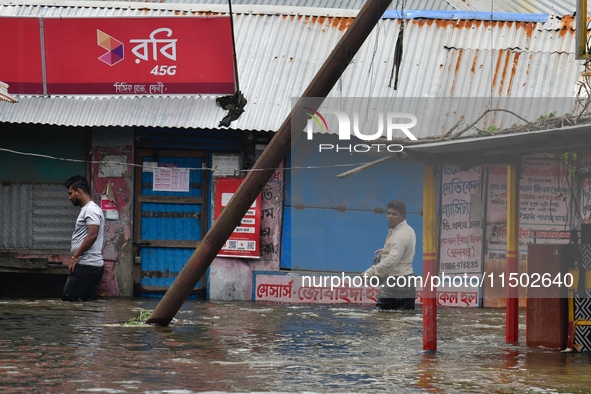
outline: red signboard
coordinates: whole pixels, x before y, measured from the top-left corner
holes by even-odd
[[[25,94],[43,94],[42,61],[41,40],[39,26],[40,20],[37,18],[16,18],[2,17],[0,20],[0,80],[9,85],[8,93]]]
[[[126,95],[211,94],[234,94],[234,78],[232,40],[229,17],[175,17],[170,18],[45,18],[41,19],[23,18],[0,18],[0,53],[2,60],[0,71],[0,78],[10,85],[9,93],[43,93],[23,90],[22,83],[32,80],[39,83],[42,74],[41,59],[44,52],[47,94],[103,94]],[[43,25],[43,52],[41,51],[39,23]],[[14,52],[20,54],[5,63],[6,55]],[[15,69],[10,74],[3,71],[8,67]],[[5,37],[18,37],[25,36],[14,41]]]
[[[260,258],[260,237],[261,199],[260,193],[259,195],[242,219],[240,224],[235,229],[218,254],[218,256],[252,258]],[[218,178],[216,181],[216,207],[215,218],[217,219],[220,214],[240,185],[243,179],[241,178]]]

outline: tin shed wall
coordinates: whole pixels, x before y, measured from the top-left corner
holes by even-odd
[[[86,129],[77,130],[53,126],[40,126],[5,125],[0,133],[0,249],[15,249],[33,251],[60,251],[69,253],[71,236],[78,210],[70,203],[64,183],[70,176],[77,174],[85,175],[85,166],[87,134]],[[60,160],[55,158],[66,158],[72,161]]]
[[[12,184],[0,186],[0,249],[43,250],[50,251],[69,252],[71,236],[78,211],[68,200],[66,190],[63,185],[49,184]]]
[[[397,90],[391,88],[394,48],[399,34],[401,19],[382,19],[369,37],[330,94],[334,97],[448,97],[450,87],[454,86],[453,97],[479,97],[515,95],[562,97],[572,97],[582,66],[574,58],[574,28],[572,16],[550,15],[547,22],[524,22],[518,20],[528,15],[513,14],[516,21],[419,19],[405,20],[403,53]],[[289,112],[291,99],[300,95],[353,20],[354,13],[333,12],[338,16],[297,14],[299,7],[281,7],[292,12],[284,14],[235,13],[236,45],[241,89],[248,101],[245,112],[230,126],[234,129],[276,131]],[[187,97],[39,97],[21,96],[18,104],[0,103],[0,121],[20,123],[49,123],[75,125],[122,125],[217,129],[220,120],[227,112],[216,106],[213,96]],[[0,6],[0,15],[49,17],[196,16],[208,14],[167,3],[156,8],[131,8],[45,7],[26,5]],[[519,67],[514,68],[512,63],[495,63],[499,53],[510,53],[521,58]],[[563,83],[553,83],[553,78],[545,78],[545,68],[562,70]],[[449,69],[450,51],[463,52],[458,68]],[[434,135],[440,131],[424,129],[418,138]],[[512,90],[508,91],[501,81],[507,82],[512,73]],[[524,58],[534,56],[532,67],[528,69]],[[470,76],[473,64],[478,66]]]
[[[368,155],[339,152],[313,152],[300,149],[298,144],[292,150],[289,166],[291,170],[286,172],[285,210],[282,241],[281,268],[306,271],[361,272],[371,265],[375,250],[383,247],[387,232],[386,206],[389,201],[397,198],[407,204],[407,221],[414,228],[417,239],[415,258],[413,264],[416,273],[422,273],[422,210],[423,164],[416,162],[392,159],[349,177],[337,178],[337,175],[357,166],[345,167],[341,165],[362,163],[373,161]],[[313,142],[324,143],[331,141],[332,135],[319,135]],[[307,143],[300,139],[297,144]]]

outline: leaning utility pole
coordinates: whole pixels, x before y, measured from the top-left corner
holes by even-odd
[[[390,0],[367,0],[353,22],[322,66],[298,102],[287,117],[269,144],[246,177],[236,192],[200,243],[147,321],[156,325],[167,326],[174,317],[208,267],[256,198],[263,189],[274,172],[291,149],[291,136],[292,128],[297,132],[305,130],[307,119],[303,112],[303,103],[306,98],[325,98],[330,92],[365,40],[369,35],[391,2]]]

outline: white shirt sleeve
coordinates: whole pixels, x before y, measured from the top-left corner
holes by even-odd
[[[409,242],[407,234],[393,234],[392,247],[387,256],[383,257],[378,264],[374,265],[365,271],[366,276],[377,276],[381,278],[386,278],[396,265],[399,264],[404,254],[405,249]]]

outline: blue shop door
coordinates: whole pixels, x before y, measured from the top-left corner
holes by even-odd
[[[207,196],[207,180],[205,172],[200,169],[206,164],[206,153],[201,151],[137,150],[135,163],[143,165],[136,168],[134,242],[136,254],[136,260],[134,278],[136,295],[157,297],[162,296],[173,282],[192,254],[205,233],[207,225],[207,211],[204,196]],[[180,178],[182,183],[182,176],[175,179],[159,178],[155,188],[154,181],[154,171],[148,168],[156,166],[178,169],[189,169],[189,191],[169,191],[176,189]],[[200,297],[205,295],[204,277],[200,279],[194,290],[193,294]],[[157,190],[163,188],[167,191]]]

